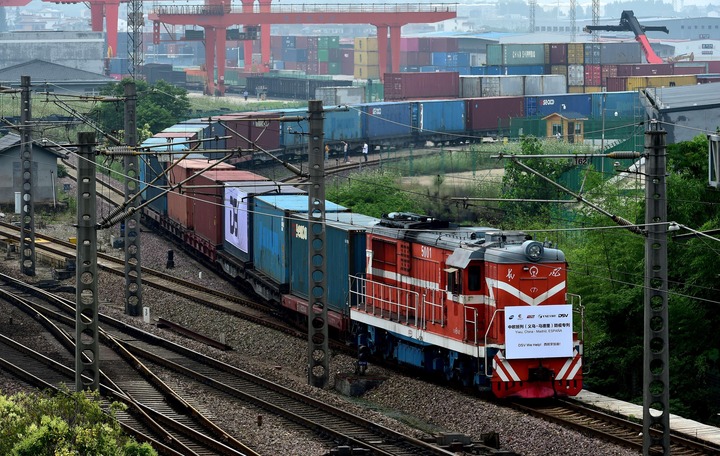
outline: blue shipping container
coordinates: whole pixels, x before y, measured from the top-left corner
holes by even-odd
[[[279,284],[281,293],[289,292],[291,255],[289,218],[296,213],[308,213],[308,195],[269,195],[255,198],[255,211],[253,219],[253,260],[255,268],[272,279]],[[334,203],[326,201],[325,206],[325,212],[338,212],[347,211],[347,209]]]
[[[585,116],[589,118],[592,113],[592,99],[591,94],[567,94],[531,96],[525,97],[525,111],[526,117],[532,117],[536,116],[543,117],[555,113],[561,114],[565,113]]]
[[[605,117],[635,118],[642,110],[638,92],[632,91],[624,92],[600,92],[592,94],[592,117],[596,119],[601,119],[605,110]]]
[[[258,181],[244,182],[225,182],[224,197],[224,204],[226,208],[223,221],[225,228],[223,239],[223,249],[236,258],[243,262],[253,261],[253,217],[255,210],[255,197],[273,194],[304,194],[304,190],[277,182]]]
[[[544,75],[544,65],[524,65],[522,66],[509,66],[503,67],[502,72],[503,75]]]
[[[411,133],[411,120],[412,102],[392,102],[388,103],[373,103],[360,105],[364,114],[362,118],[363,125],[362,128],[363,136],[381,139],[401,135],[407,135]]]
[[[305,145],[307,144],[307,134],[309,131],[309,125],[307,120],[301,120],[297,122],[286,122],[282,124],[282,127],[279,132],[279,143],[280,147],[293,147]],[[292,109],[280,111],[276,111],[278,116],[296,116],[307,117],[307,108],[298,108],[296,109]]]
[[[356,140],[362,137],[361,121],[362,113],[354,109],[345,111],[337,110],[325,112],[324,131],[326,141]]]
[[[349,286],[349,275],[357,276],[365,272],[366,254],[366,227],[374,225],[380,221],[372,217],[350,213],[330,213],[326,219],[326,246],[327,252],[348,252],[336,257],[344,261],[333,261],[332,266],[327,268],[327,304],[329,309],[342,312],[346,309]],[[291,270],[290,291],[293,295],[307,299],[309,286],[309,270],[307,233],[308,229],[307,214],[298,214],[289,220],[291,237]],[[337,218],[343,221],[330,221]]]
[[[414,109],[417,113],[413,116],[416,121],[413,125],[421,131],[423,130],[452,133],[453,132],[463,132],[465,128],[465,100],[429,100],[415,103]]]

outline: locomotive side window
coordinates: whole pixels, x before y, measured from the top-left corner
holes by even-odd
[[[447,273],[447,290],[454,294],[462,294],[462,278],[461,271],[455,268],[449,268],[445,270]]]
[[[467,268],[468,276],[468,291],[480,291],[482,283],[481,280],[481,270],[480,266],[470,266]]]
[[[389,243],[381,240],[373,239],[372,243],[373,257],[373,266],[388,265],[396,265],[396,248],[395,244]]]

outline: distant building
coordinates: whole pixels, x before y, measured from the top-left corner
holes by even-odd
[[[117,81],[109,77],[103,75],[64,66],[40,60],[33,60],[0,70],[0,84],[7,87],[19,87],[21,82],[21,76],[30,76],[33,92],[48,92],[85,95],[96,94],[109,83]]]
[[[21,136],[11,133],[0,138],[0,205],[14,207],[15,201],[15,193],[22,191],[21,151],[22,145]],[[36,205],[53,204],[55,195],[55,183],[57,179],[57,161],[62,155],[50,149],[34,143],[32,147],[33,198]]]
[[[83,32],[71,31],[67,32],[53,31],[31,31],[27,32],[14,32],[0,33],[0,68],[9,67],[37,59],[64,66],[83,70],[88,72],[102,74],[104,70],[107,53],[107,47],[105,41],[105,34],[101,32]]]
[[[699,135],[714,133],[720,129],[720,92],[715,84],[703,84],[699,85],[648,89],[641,91],[645,95],[648,117],[661,121],[660,128],[667,132],[666,142],[670,144],[690,140]]]

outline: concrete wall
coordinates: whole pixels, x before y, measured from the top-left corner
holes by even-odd
[[[57,156],[39,148],[33,148],[33,196],[36,204],[48,204],[52,203],[55,192],[52,175],[57,183]],[[20,156],[20,147],[16,146],[0,154],[0,204],[14,206],[15,202],[15,192],[21,192],[22,178]]]
[[[103,61],[106,56],[106,48],[104,32],[84,32],[70,31],[66,32],[42,31],[25,32],[0,33],[0,68],[5,68],[37,59],[46,61],[99,74],[103,74]]]

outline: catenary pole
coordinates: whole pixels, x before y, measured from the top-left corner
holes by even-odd
[[[76,334],[75,368],[76,391],[92,390],[97,391],[99,387],[99,344],[98,335],[97,236],[96,175],[94,145],[95,141],[95,133],[83,132],[78,135],[77,210],[76,289]]]
[[[29,76],[21,76],[21,164],[22,180],[20,207],[21,222],[20,227],[20,264],[22,273],[29,276],[36,276],[36,263],[34,217],[33,177],[32,130],[31,123],[32,119],[31,106],[31,81]]]
[[[140,232],[140,214],[137,208],[139,199],[135,197],[139,190],[139,157],[134,154],[128,154],[123,157],[125,177],[124,181],[125,201],[126,207],[129,211],[129,215],[125,219],[124,241],[125,259],[125,314],[132,316],[140,315],[142,307],[142,284],[140,247],[141,243]],[[134,80],[124,86],[125,103],[124,120],[124,138],[126,145],[130,148],[134,148],[137,144],[136,106],[137,102],[136,84]]]
[[[328,328],[327,315],[326,246],[324,167],[324,149],[323,126],[324,118],[322,101],[312,100],[308,104],[309,124],[308,157],[310,184],[308,194],[308,268],[309,272],[308,309],[308,381],[310,385],[323,388],[327,385],[329,378]]]

